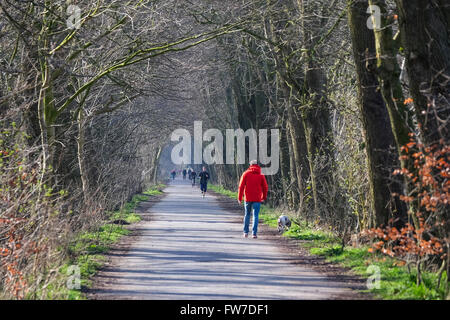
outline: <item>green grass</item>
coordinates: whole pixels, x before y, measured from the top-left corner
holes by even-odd
[[[209,185],[208,188],[213,191],[220,194],[233,198],[237,200],[238,192],[234,192],[226,189],[221,186],[215,185]]]
[[[129,223],[135,223],[140,221],[141,217],[137,214],[135,212],[136,207],[138,206],[140,202],[148,200],[150,197],[159,195],[163,194],[162,189],[166,186],[162,184],[158,184],[151,187],[145,191],[141,194],[134,195],[131,201],[125,204],[121,209],[110,214],[110,218],[112,221],[117,220],[123,220]]]
[[[162,189],[166,188],[164,184],[159,184],[154,186],[153,186],[144,192],[144,194],[150,196],[154,196],[163,194]]]
[[[355,248],[347,247],[342,250],[341,246],[336,246],[335,251],[329,250],[318,250],[315,248],[310,252],[326,257],[327,261],[340,264],[340,265],[351,268],[353,272],[361,276],[366,277],[372,275],[373,273],[368,266],[374,266],[378,268],[380,276],[380,287],[367,290],[375,294],[377,298],[393,300],[391,299],[415,299],[426,300],[445,299],[445,291],[444,287],[446,275],[445,275],[439,290],[436,289],[437,277],[437,273],[427,272],[422,273],[423,283],[418,286],[416,284],[416,272],[408,272],[407,268],[396,265],[398,261],[392,258],[367,252],[369,247]]]
[[[112,224],[112,221],[119,220],[123,220],[130,224],[139,222],[142,218],[135,211],[139,204],[143,201],[149,200],[153,196],[161,195],[165,185],[160,184],[151,187],[142,194],[136,195],[119,210],[107,213],[108,219],[100,226],[97,229],[79,234],[69,246],[68,251],[69,258],[63,266],[59,268],[59,273],[56,281],[46,287],[47,299],[57,299],[80,300],[86,298],[80,290],[69,290],[65,284],[69,278],[68,270],[71,265],[79,266],[81,283],[81,287],[90,287],[92,283],[90,279],[106,261],[104,254],[108,252],[113,244],[118,242],[122,236],[130,234],[130,232],[125,226],[118,224]]]
[[[446,299],[444,284],[448,281],[447,277],[444,273],[440,288],[436,289],[437,279],[437,273],[426,272],[422,273],[423,283],[418,286],[416,284],[416,274],[414,271],[408,272],[407,267],[397,265],[398,261],[394,259],[380,254],[370,253],[368,246],[355,248],[353,247],[342,247],[340,239],[331,233],[318,229],[304,221],[297,224],[293,223],[290,229],[284,232],[283,236],[296,239],[301,240],[301,246],[307,249],[313,255],[317,255],[324,258],[328,261],[344,267],[350,268],[354,273],[368,279],[374,277],[375,271],[379,271],[380,279],[379,284],[379,288],[375,287],[364,291],[374,294],[375,298],[390,300],[416,299],[417,300]],[[261,205],[260,220],[271,227],[277,228],[277,220],[280,214],[276,208],[271,208],[266,205]],[[213,186],[210,188],[219,193],[228,196],[233,199],[237,199],[237,193],[225,189],[219,186]]]

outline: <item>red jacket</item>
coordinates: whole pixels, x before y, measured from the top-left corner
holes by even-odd
[[[247,171],[245,171],[241,178],[239,186],[238,196],[238,200],[242,201],[244,194],[246,202],[259,202],[263,201],[267,199],[268,186],[264,175],[261,174],[261,168],[257,165],[251,165]]]

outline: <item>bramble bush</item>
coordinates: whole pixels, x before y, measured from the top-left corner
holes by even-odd
[[[449,205],[450,197],[449,191],[450,183],[450,146],[446,145],[442,139],[437,143],[430,146],[426,146],[418,141],[414,134],[410,134],[410,142],[402,147],[403,154],[401,160],[413,161],[414,172],[404,168],[395,170],[393,175],[402,175],[407,183],[411,186],[409,194],[401,195],[393,194],[409,205],[409,221],[403,227],[399,228],[388,226],[370,229],[367,233],[376,241],[369,250],[373,252],[378,251],[396,258],[410,270],[410,265],[415,265],[418,286],[423,281],[421,275],[423,270],[428,269],[438,272],[437,288],[439,289],[443,278],[448,278],[445,282],[446,294],[448,294],[449,254],[449,215],[450,209]]]
[[[0,272],[0,291],[7,297],[13,297],[17,299],[25,298],[29,292],[35,292],[38,287],[44,287],[57,274],[56,270],[51,270],[52,263],[58,259],[58,255],[64,253],[53,250],[64,240],[65,235],[69,232],[69,219],[62,214],[64,201],[67,196],[63,190],[56,192],[45,183],[39,164],[39,152],[34,148],[25,145],[26,135],[15,127],[14,123],[11,127],[0,132]]]

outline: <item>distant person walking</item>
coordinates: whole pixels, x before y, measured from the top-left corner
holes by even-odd
[[[186,175],[187,173],[186,169],[183,169],[182,173],[183,175],[183,180],[185,180],[186,179]]]
[[[203,167],[201,173],[199,173],[200,183],[200,187],[202,194],[203,198],[205,197],[207,189],[207,185],[208,181],[210,178],[210,176],[206,169],[206,167]]]
[[[192,174],[192,170],[190,167],[188,170],[188,177],[190,181],[192,179],[191,174]]]
[[[176,170],[175,169],[171,171],[171,175],[173,180],[175,179],[176,174]]]
[[[195,181],[197,173],[196,173],[194,169],[193,168],[191,174],[192,186],[196,185],[195,184]]]
[[[257,238],[257,234],[259,218],[259,214],[261,202],[265,201],[267,198],[268,186],[265,177],[261,172],[261,169],[256,160],[252,160],[250,163],[250,167],[244,172],[240,180],[238,195],[238,201],[240,205],[244,195],[245,199],[244,206],[245,210],[244,223],[244,237],[247,238],[249,231],[250,215],[253,210],[253,221],[252,232],[253,238]]]

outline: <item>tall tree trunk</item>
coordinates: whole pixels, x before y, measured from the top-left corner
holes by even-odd
[[[381,11],[380,22],[380,26],[374,28],[376,55],[376,67],[373,71],[377,74],[382,95],[389,113],[393,133],[400,153],[400,148],[409,142],[409,134],[412,130],[413,126],[412,121],[412,115],[405,102],[399,77],[400,75],[400,68],[397,62],[398,47],[393,38],[392,29],[389,25],[391,21],[386,16],[386,5],[384,0],[369,0],[370,5],[379,7]],[[408,165],[404,163],[404,168]]]
[[[381,94],[377,89],[379,85],[376,77],[366,66],[376,56],[374,33],[366,27],[368,0],[357,1],[349,0],[348,18],[358,82],[358,104],[362,116],[368,163],[370,192],[372,196],[372,209],[375,215],[375,221],[376,227],[387,223],[389,218],[404,218],[406,213],[404,205],[398,198],[392,198],[391,193],[399,193],[403,190],[400,181],[392,180],[392,172],[400,165],[397,159],[398,155],[395,148],[395,142],[389,120],[389,116]]]
[[[294,148],[292,142],[292,136],[291,132],[290,125],[286,128],[287,134],[287,138],[289,149],[289,157],[290,179],[290,189],[291,199],[292,201],[290,206],[292,209],[297,210],[298,209],[299,199],[300,196],[299,191],[297,175],[296,168],[297,164],[294,158]]]
[[[39,45],[38,47],[41,82],[41,86],[38,101],[38,110],[39,124],[41,136],[42,154],[42,171],[41,184],[44,179],[44,176],[54,179],[56,175],[48,175],[49,169],[53,169],[55,164],[55,137],[56,139],[55,125],[57,114],[53,92],[52,69],[47,53],[48,53],[50,46],[50,42],[49,35],[51,32],[52,21],[50,21],[49,15],[50,2],[46,1],[46,6],[40,14],[42,15],[42,25],[38,40]]]
[[[439,142],[447,147],[450,143],[450,19],[450,4],[448,0],[434,0],[430,1],[412,0],[396,0],[399,13],[399,25],[402,45],[404,49],[409,81],[409,88],[413,101],[417,118],[420,125],[419,128],[424,142],[429,147]],[[444,207],[438,215],[442,215],[442,221],[449,221],[449,211]],[[450,233],[450,222],[444,226],[446,236]]]
[[[278,199],[282,202],[285,201],[291,209],[293,207],[291,202],[292,200],[291,190],[289,186],[291,181],[290,174],[290,159],[289,152],[290,154],[288,139],[289,129],[287,128],[286,121],[285,116],[281,123],[280,134],[280,169],[282,185],[282,194],[285,195],[285,199]]]
[[[309,174],[308,162],[306,157],[307,153],[307,148],[303,125],[294,109],[295,107],[293,103],[292,89],[288,89],[285,83],[284,90],[287,101],[287,114],[288,132],[290,133],[292,149],[292,153],[295,165],[293,169],[295,175],[297,191],[299,196],[297,208],[300,210],[304,210],[305,190],[305,182],[307,181]]]
[[[303,123],[306,139],[307,152],[310,166],[311,187],[313,192],[314,210],[316,218],[327,212],[322,211],[331,209],[326,206],[330,199],[327,199],[327,190],[333,184],[332,179],[332,167],[333,161],[332,146],[332,132],[329,109],[322,91],[323,82],[322,71],[311,65],[306,71],[305,75],[308,91],[305,97],[309,105],[302,110]]]
[[[419,122],[424,141],[430,144],[438,142],[442,137],[448,145],[450,132],[450,49],[450,4],[448,0],[435,0],[431,1],[417,0],[396,0],[399,16],[399,24],[402,46],[404,50],[409,81],[409,90],[413,99],[417,118]]]
[[[89,190],[89,180],[88,176],[86,160],[84,152],[85,142],[84,114],[84,110],[80,109],[78,113],[77,126],[78,126],[77,147],[77,155],[78,163],[82,185],[82,189],[84,200],[88,200]]]
[[[297,0],[298,9],[302,17],[302,35],[305,66],[304,75],[304,82],[305,91],[302,98],[303,102],[302,115],[307,145],[310,168],[311,184],[314,200],[314,212],[317,217],[332,213],[333,209],[330,204],[333,200],[328,198],[328,189],[334,185],[332,174],[334,159],[332,144],[333,139],[330,112],[326,92],[327,80],[323,68],[318,60],[319,50],[315,47],[316,43],[314,35],[316,38],[323,26],[323,18],[317,17],[305,17],[309,14],[306,9],[308,5],[313,5],[313,1]]]
[[[384,0],[369,0],[369,4],[380,8],[380,17],[379,25],[374,24],[374,30],[376,54],[376,67],[373,71],[377,74],[382,95],[389,114],[392,130],[396,143],[398,152],[401,157],[401,167],[406,169],[410,172],[415,172],[413,162],[405,153],[402,147],[409,143],[413,125],[412,121],[413,117],[411,112],[405,102],[399,77],[400,75],[400,68],[397,61],[398,46],[393,38],[392,29],[390,25],[392,18],[387,16],[387,12],[386,5]],[[405,181],[406,194],[415,198],[414,193],[414,188]],[[418,221],[414,214],[409,214],[416,227],[418,227]],[[411,202],[409,210],[410,213],[417,207],[417,203]],[[377,17],[371,16],[375,19]]]
[[[285,99],[286,121],[286,130],[289,149],[290,162],[289,166],[291,174],[290,189],[292,191],[293,207],[297,210],[304,210],[305,200],[305,183],[309,177],[309,166],[305,132],[300,114],[297,110],[297,98],[304,92],[295,81],[291,74],[291,69],[294,67],[288,64],[286,57],[290,55],[294,49],[285,47],[281,48],[272,48],[271,52],[277,76],[277,84]],[[285,26],[282,22],[269,19],[265,23],[269,37],[273,43],[282,42],[280,38],[280,32]],[[286,14],[295,8],[293,0],[284,3],[280,3],[278,9]],[[290,19],[287,15],[283,18]]]
[[[157,184],[158,182],[158,176],[159,162],[161,155],[162,151],[162,147],[160,146],[158,146],[155,151],[154,160],[153,158],[152,164],[153,172],[152,176],[152,180],[153,184]]]

